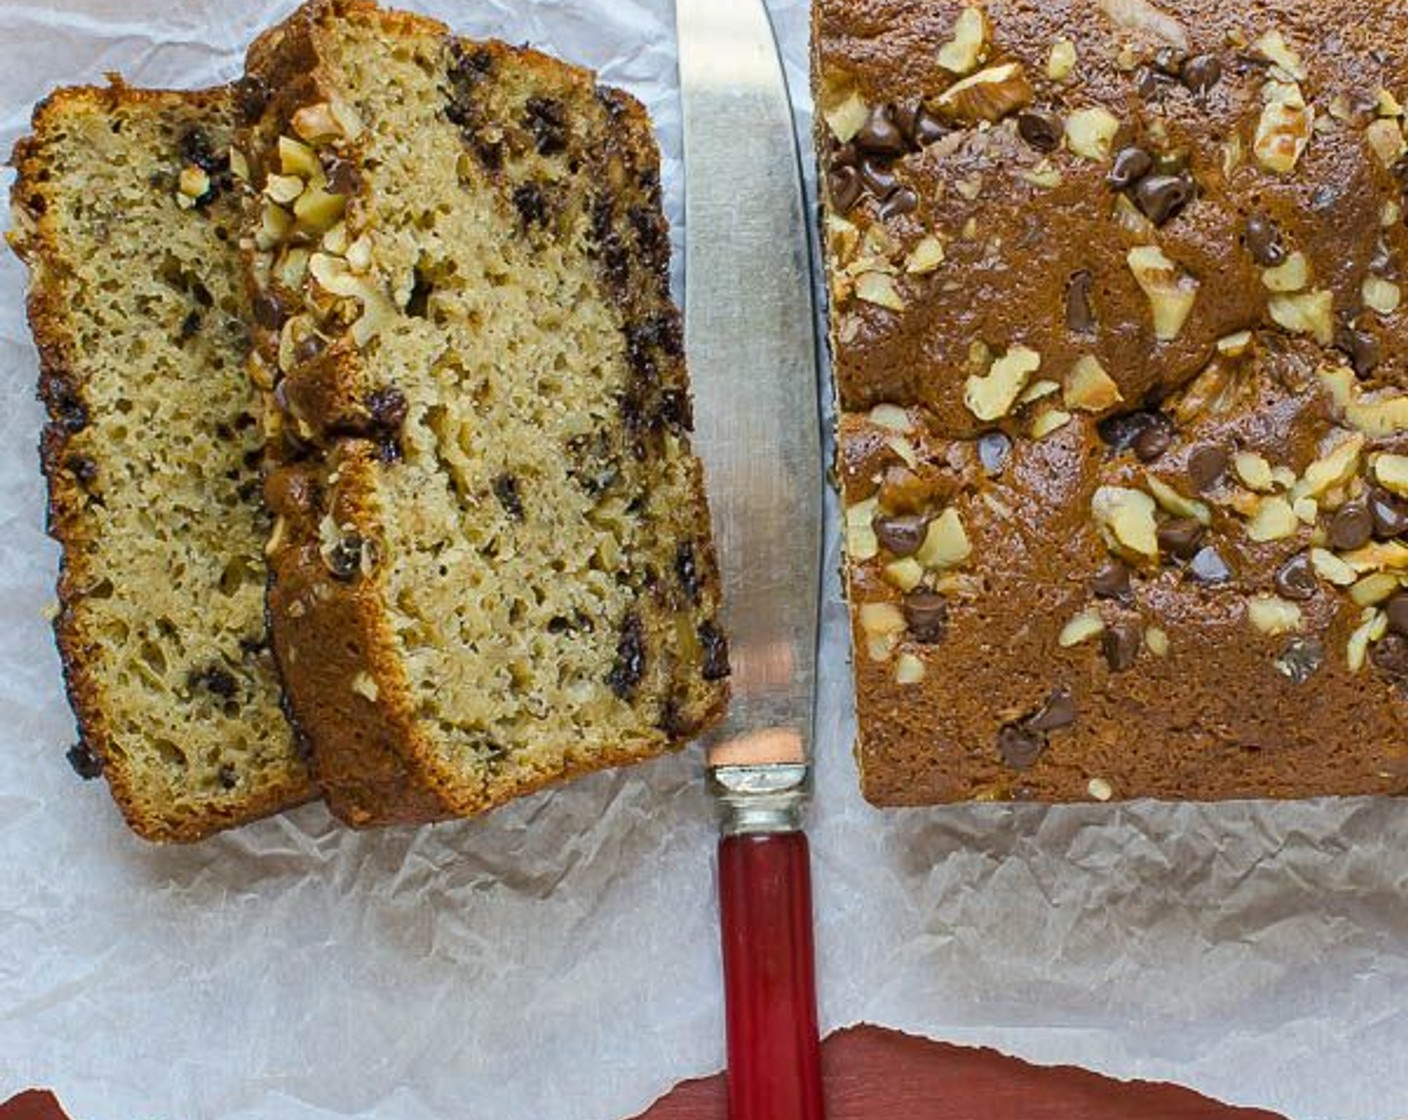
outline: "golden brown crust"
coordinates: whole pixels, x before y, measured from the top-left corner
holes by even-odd
[[[862,787],[881,806],[976,800],[1204,799],[1408,793],[1408,656],[1404,502],[1387,492],[1392,463],[1408,449],[1408,323],[1399,285],[1408,242],[1401,78],[1408,64],[1393,5],[1201,2],[824,0],[813,7],[813,59],[840,425],[838,465],[846,509]],[[1308,128],[1299,147],[1259,144],[1278,116]],[[979,31],[972,52],[961,50],[960,17]],[[1157,540],[1153,553],[1131,549],[1141,525]],[[1386,511],[1362,532],[1351,524],[1372,506]]]
[[[150,841],[189,842],[311,799],[316,793],[303,772],[281,785],[268,785],[244,796],[209,799],[194,806],[152,804],[152,793],[114,747],[108,704],[94,672],[105,653],[105,639],[85,625],[83,605],[97,578],[94,567],[98,544],[87,508],[92,499],[81,484],[70,448],[75,436],[89,424],[92,403],[86,397],[70,308],[74,281],[70,261],[59,244],[55,224],[64,205],[45,144],[64,129],[67,118],[87,116],[104,119],[121,110],[128,114],[178,112],[193,118],[226,116],[230,92],[225,88],[183,93],[132,89],[114,77],[111,86],[60,88],[34,108],[31,135],[18,142],[11,161],[18,173],[11,197],[18,223],[9,236],[11,246],[32,270],[27,312],[40,359],[39,394],[50,415],[41,438],[41,462],[49,487],[47,529],[62,549],[57,590],[59,608],[54,624],[69,700],[76,716],[80,740],[74,754],[100,767],[131,829]]]
[[[270,603],[279,654],[298,720],[312,743],[315,766],[333,812],[356,827],[472,814],[579,773],[647,758],[676,747],[720,716],[727,695],[720,683],[689,691],[664,730],[563,753],[560,765],[516,775],[511,787],[491,777],[475,782],[432,750],[382,601],[377,542],[384,536],[377,472],[394,470],[398,432],[378,413],[377,392],[350,336],[343,337],[275,374],[281,430],[273,434],[269,501],[282,520],[272,552]],[[682,352],[669,341],[679,336],[679,318],[668,294],[668,238],[658,201],[658,160],[643,107],[619,91],[596,91],[591,75],[530,50],[450,40],[439,23],[357,2],[328,1],[307,5],[256,43],[249,55],[249,72],[274,94],[245,141],[257,168],[300,109],[342,96],[328,60],[337,50],[328,40],[342,21],[371,21],[385,43],[421,35],[476,59],[466,65],[510,68],[525,81],[581,92],[611,119],[605,143],[589,154],[602,180],[629,174],[656,184],[631,215],[641,243],[649,239],[648,280],[638,283],[610,278],[622,323],[649,320],[655,333],[638,341],[652,379],[637,405],[640,411],[674,409],[680,426],[688,427],[688,399]],[[708,526],[698,461],[682,456],[688,508],[668,511],[673,523]],[[693,561],[705,610],[717,610],[717,571],[712,545],[702,532]],[[271,293],[289,308],[302,307],[303,294],[276,283],[261,285],[257,265],[251,274],[254,293]],[[255,334],[264,362],[271,371],[279,365],[278,324]],[[349,228],[368,217],[376,203],[353,188],[345,206]],[[337,146],[339,162],[359,166],[363,153],[355,140]],[[366,560],[338,579],[328,571],[358,549]],[[639,267],[626,260],[629,240],[612,242],[617,270]]]

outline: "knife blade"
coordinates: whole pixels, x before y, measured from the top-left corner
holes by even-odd
[[[808,224],[791,105],[775,38],[763,0],[676,0],[685,155],[685,336],[695,402],[697,447],[708,475],[733,674],[730,712],[709,743],[709,783],[721,806],[719,877],[731,1113],[732,1120],[819,1120],[822,1114],[814,975],[809,855],[801,821],[810,789],[821,556],[823,466]]]

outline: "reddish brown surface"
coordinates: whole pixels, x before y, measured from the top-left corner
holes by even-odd
[[[31,1089],[21,1092],[0,1105],[0,1120],[69,1120],[53,1094],[46,1090]]]
[[[1227,1106],[1185,1088],[1160,1083],[1119,1081],[1073,1067],[1038,1067],[990,1050],[955,1046],[870,1026],[862,1026],[833,1033],[823,1044],[823,1071],[829,1120],[1130,1120],[1278,1120],[1278,1113]],[[681,1084],[636,1120],[723,1120],[727,1117],[723,1074]]]

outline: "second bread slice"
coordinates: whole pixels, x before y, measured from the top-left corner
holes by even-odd
[[[725,699],[726,647],[717,625],[718,585],[700,468],[689,447],[690,411],[679,317],[668,296],[669,239],[660,206],[658,159],[644,110],[624,93],[597,87],[591,74],[530,51],[454,39],[436,22],[340,0],[308,5],[253,46],[248,69],[275,93],[245,143],[261,202],[252,219],[261,377],[279,404],[269,498],[275,513],[270,600],[275,642],[295,715],[312,744],[318,776],[335,811],[355,826],[472,814],[575,773],[651,757],[680,744],[718,717]]]

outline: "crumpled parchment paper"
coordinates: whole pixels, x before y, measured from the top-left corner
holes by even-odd
[[[307,1120],[354,1116],[387,1120],[608,1120],[637,1112],[677,1080],[723,1065],[711,822],[696,753],[589,779],[472,822],[358,835],[335,826],[318,805],[185,849],[152,849],[125,832],[100,783],[78,783],[62,757],[74,734],[42,605],[51,598],[57,550],[43,535],[34,354],[22,320],[23,270],[8,254],[0,260],[0,915],[0,1096],[32,1084],[54,1086],[78,1120]],[[1395,1120],[1408,1113],[1408,805],[1383,801],[1059,808],[985,806],[879,813],[856,793],[844,614],[834,574],[828,574],[814,843],[821,1011],[826,1028],[864,1020],[1121,1075],[1176,1080],[1231,1101],[1273,1107],[1300,1119]],[[132,83],[194,86],[234,77],[245,42],[292,6],[289,0],[12,0],[0,6],[0,146],[23,133],[31,103],[53,86],[120,70]],[[459,30],[531,43],[598,69],[648,102],[661,129],[670,215],[680,221],[679,116],[671,0],[413,0]],[[806,2],[771,4],[806,132]]]

